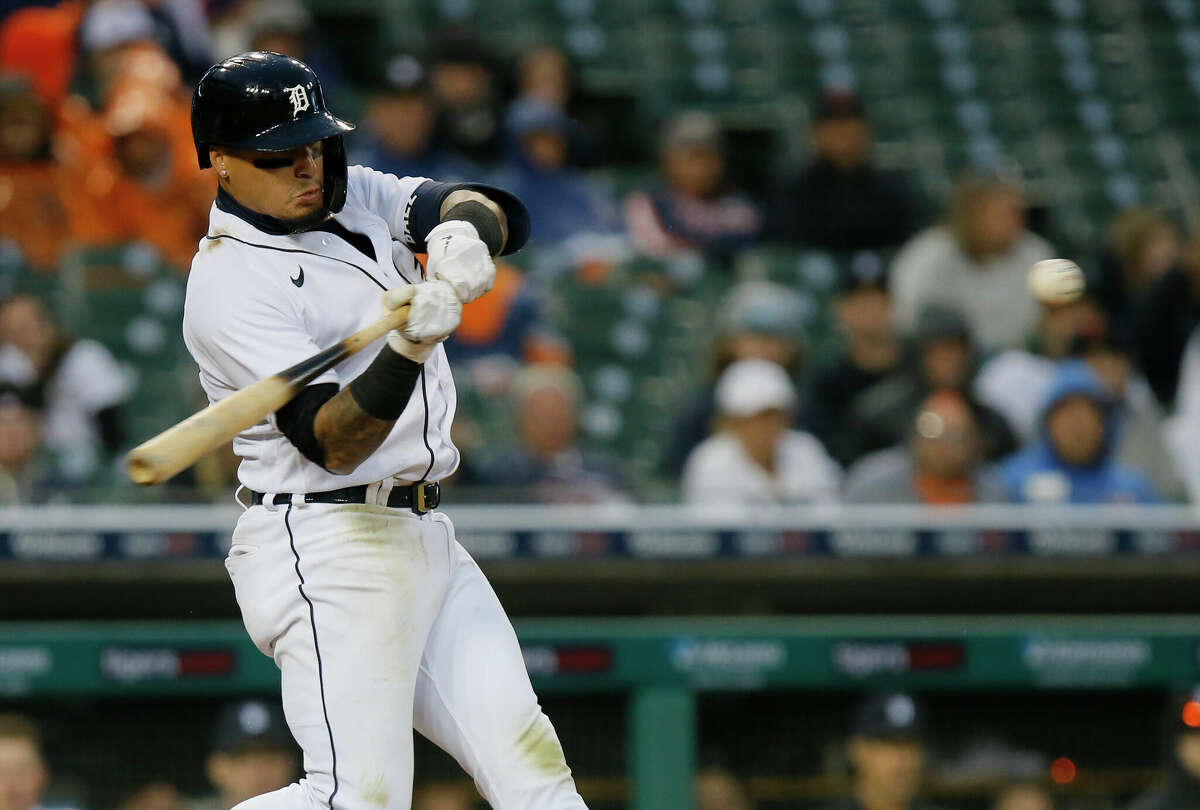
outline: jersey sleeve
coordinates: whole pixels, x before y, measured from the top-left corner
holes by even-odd
[[[392,237],[402,242],[416,253],[426,252],[426,236],[441,220],[441,204],[449,194],[459,189],[478,191],[500,206],[505,213],[508,225],[508,238],[501,255],[508,255],[520,249],[528,240],[530,233],[530,219],[524,204],[512,194],[497,187],[478,183],[444,183],[422,177],[399,177],[362,166],[351,166],[348,170],[348,197],[384,219],[388,224]]]
[[[191,285],[186,300],[183,327],[185,344],[200,368],[200,380],[211,402],[218,401],[233,392],[309,358],[321,349],[305,328],[303,316],[283,294],[269,287],[250,290],[237,296],[222,295],[222,284]],[[340,383],[335,370],[329,369],[309,384]]]

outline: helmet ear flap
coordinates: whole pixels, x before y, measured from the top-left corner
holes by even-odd
[[[347,191],[347,160],[342,136],[338,135],[323,139],[324,173],[324,207],[330,214],[339,212],[344,207]]]

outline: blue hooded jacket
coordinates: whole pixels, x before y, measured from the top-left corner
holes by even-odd
[[[1057,377],[1039,412],[1039,441],[1006,459],[1000,468],[1011,500],[1018,502],[1089,504],[1116,503],[1154,503],[1160,500],[1148,478],[1138,471],[1118,464],[1112,458],[1119,429],[1119,407],[1094,372],[1083,361],[1069,361],[1060,365]],[[1098,405],[1103,415],[1105,430],[1104,440],[1095,460],[1091,464],[1082,466],[1070,464],[1057,455],[1050,440],[1048,429],[1048,416],[1054,408],[1066,399],[1078,395],[1086,396]]]

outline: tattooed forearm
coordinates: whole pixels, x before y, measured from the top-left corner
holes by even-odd
[[[348,474],[358,467],[383,441],[391,430],[394,423],[371,416],[361,409],[351,394],[350,388],[342,390],[323,405],[317,413],[314,422],[314,433],[325,452],[325,468],[337,474]]]

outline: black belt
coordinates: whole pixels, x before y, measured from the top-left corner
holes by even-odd
[[[420,482],[406,486],[395,486],[389,494],[387,504],[391,508],[408,508],[418,515],[422,515],[438,507],[440,503],[440,485],[435,482]],[[305,503],[350,503],[361,504],[366,503],[367,484],[330,491],[304,494],[303,498]],[[289,493],[274,493],[268,505],[277,505],[291,502],[293,495]],[[261,492],[251,491],[253,505],[263,504],[266,496]]]

